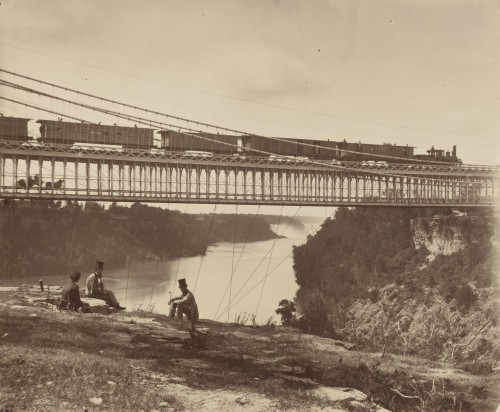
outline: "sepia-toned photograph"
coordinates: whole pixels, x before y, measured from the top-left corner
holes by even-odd
[[[500,240],[498,223],[500,186],[500,11],[498,0],[144,0],[0,0],[0,412],[40,411],[174,412],[371,412],[500,412]]]

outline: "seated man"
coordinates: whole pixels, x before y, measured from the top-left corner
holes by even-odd
[[[73,272],[70,276],[70,282],[62,288],[61,301],[59,305],[59,309],[68,309],[73,311],[77,311],[80,309],[86,309],[89,307],[81,301],[79,288],[78,283],[81,276],[80,272]]]
[[[96,261],[95,269],[93,273],[88,277],[87,282],[86,293],[87,297],[99,299],[103,300],[111,307],[115,308],[119,310],[124,310],[125,307],[120,306],[113,292],[106,289],[105,285],[102,281],[102,273],[104,262],[100,261]]]
[[[168,302],[171,307],[169,313],[169,317],[174,317],[177,310],[177,318],[183,321],[183,315],[185,314],[187,318],[191,323],[191,329],[195,330],[194,329],[194,324],[199,320],[199,316],[198,309],[194,296],[192,292],[188,290],[187,285],[185,279],[179,279],[179,287],[182,293],[182,295],[172,299]]]

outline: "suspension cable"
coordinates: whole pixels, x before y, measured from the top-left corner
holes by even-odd
[[[161,260],[159,256],[157,262],[156,266],[155,275],[153,283],[151,295],[150,300],[150,305],[151,307],[155,287],[158,273],[159,265]],[[167,231],[168,211],[168,209],[166,209],[165,212],[165,217],[163,227],[164,225],[164,233],[168,232]]]
[[[266,277],[269,271],[269,267],[271,262],[274,249],[274,248],[276,244],[279,239],[279,237],[278,233],[276,233],[276,237],[273,242],[266,270]],[[256,309],[255,315],[257,316],[258,315],[258,311],[260,304],[265,285],[265,280],[262,285],[262,286],[257,304]],[[280,211],[280,213],[277,226],[277,232],[278,232],[283,210],[283,206],[282,204]],[[282,234],[282,236],[284,232],[283,230]]]
[[[293,250],[279,262],[266,276],[266,277],[262,279],[258,282],[252,287],[243,295],[234,302],[233,301],[233,306],[238,303],[257,287],[258,285],[264,281],[264,279],[272,275],[276,269],[284,263],[289,257],[293,255]],[[309,235],[312,233],[314,233],[321,227],[323,223],[322,223],[316,227]],[[227,309],[227,308],[219,315],[220,316],[213,320],[217,320],[226,313]],[[307,235],[306,238],[296,247],[298,247],[302,245],[306,242],[307,242]]]
[[[91,98],[110,103],[114,104],[119,105],[152,114],[166,117],[178,120],[196,124],[207,127],[213,128],[230,132],[237,133],[245,134],[247,133],[238,130],[222,127],[206,123],[196,121],[155,111],[150,110],[136,106],[121,102],[116,101],[99,96],[94,95],[79,91],[74,89],[68,88],[55,84],[41,80],[26,76],[22,75],[9,71],[0,68],[0,72],[4,72],[14,76],[22,78],[42,84],[44,84],[56,88],[71,92]]]
[[[369,157],[410,161],[416,163],[427,163],[431,162],[434,164],[450,164],[446,162],[434,160],[410,159],[403,157],[359,152],[345,148],[320,146],[302,141],[290,140],[282,138],[266,137],[267,139],[294,144],[299,146],[310,147],[323,150],[355,154],[361,154]],[[80,92],[53,84],[30,78],[30,80],[36,81],[43,84],[47,84],[53,87],[69,91],[103,101],[109,102],[149,113],[204,126],[214,128],[225,131],[247,135],[251,135],[259,137],[264,137],[258,135],[233,129],[229,129],[222,127],[195,121],[149,110],[104,98]],[[8,81],[0,80],[0,84],[33,93],[59,100],[68,103],[77,105],[92,110],[99,111],[103,113],[121,117],[118,112],[114,112],[104,109],[79,103],[65,99],[43,92],[28,88]],[[136,119],[138,121],[143,118],[127,115],[128,120]],[[152,126],[152,123],[162,123],[151,120],[145,124]],[[173,125],[168,125],[171,127],[177,127]],[[17,75],[14,73],[8,72],[10,74]],[[6,71],[1,69],[0,71]],[[217,142],[220,144],[223,142]]]
[[[244,251],[249,239],[251,233],[254,226],[255,221],[261,205],[258,205],[258,207],[251,224],[250,229],[247,234],[247,236],[245,240],[244,245],[239,255],[237,262],[235,266],[234,271],[236,271]]]
[[[14,199],[12,202],[12,211],[10,224],[11,240],[11,262],[10,266],[11,284],[13,283],[13,275],[14,257],[14,253],[15,241],[14,243],[15,235],[14,227],[15,221],[15,206],[16,202]]]
[[[131,264],[132,258],[132,254],[133,242],[135,237],[136,225],[136,215],[138,207],[139,206],[137,206],[133,208],[132,230],[131,234],[129,251],[128,255],[129,263],[128,261],[127,279],[125,297],[124,304],[125,306],[127,302],[128,292],[130,273]]]
[[[252,223],[248,232],[245,240],[244,245],[240,253],[236,264],[234,268],[233,275],[236,270],[238,266],[245,249],[249,239],[250,235],[251,234],[261,205],[258,205],[258,207],[256,213],[255,213],[253,218]],[[226,295],[229,289],[229,281],[226,287],[226,288],[222,297],[219,303],[219,305],[214,315],[214,319],[215,319]]]
[[[247,278],[246,280],[234,296],[232,301],[234,301],[239,294],[250,280],[253,276],[257,270],[264,261],[269,253],[270,253],[271,249],[269,249],[260,261],[252,272]],[[300,205],[297,210],[294,214],[289,220],[282,233],[283,234],[286,230],[292,221],[301,209]],[[217,316],[217,313],[214,317],[214,320],[218,320],[221,316],[227,312],[229,305],[224,311]],[[230,302],[231,305],[234,306],[234,302]],[[236,303],[240,301],[242,299],[239,299]],[[219,308],[217,311],[218,312]]]
[[[67,260],[66,262],[65,273],[63,273],[63,285],[64,283],[65,278],[68,274],[68,271],[69,265],[71,258],[74,238],[76,225],[76,217],[78,209],[78,201],[76,201],[75,204],[75,208],[73,216],[73,222],[72,231],[69,244],[68,245]]]
[[[236,242],[237,225],[238,217],[238,204],[236,204],[235,223],[233,240],[232,261],[230,278],[229,285],[229,297],[228,304],[229,306],[231,301],[232,287],[232,283],[234,271],[234,261]],[[230,313],[230,309],[229,307],[228,314],[228,318],[227,322],[229,323]]]
[[[210,221],[209,227],[206,240],[204,245],[207,245],[209,240],[214,219],[217,206],[217,204],[215,204]],[[193,290],[193,292],[195,292],[198,281],[202,266],[204,258],[206,254],[206,251],[201,257],[197,275],[195,283]]]
[[[377,170],[363,170],[363,173],[374,175],[403,179],[402,178],[410,179],[415,178],[408,175],[403,175]],[[329,164],[328,162],[315,161],[308,159],[306,162],[313,165],[318,165],[322,167],[333,167],[348,171],[359,170],[355,168]],[[218,144],[239,148],[238,146],[229,143],[216,141],[209,138],[182,132],[178,132],[184,135],[203,140],[217,143]],[[30,107],[60,115],[62,114],[34,106],[0,96],[0,98],[6,100]],[[426,178],[426,182],[446,182],[448,180],[432,178]],[[275,155],[273,153],[256,149],[248,149],[251,151],[268,155]],[[151,126],[153,121],[145,122],[136,118],[137,122]],[[72,116],[65,116],[78,120],[82,122],[92,123]],[[94,109],[105,113],[106,110],[98,108]],[[333,148],[329,148],[327,149],[338,150]],[[121,117],[117,113],[116,116]],[[419,159],[411,159],[413,161]],[[278,155],[278,157],[284,157],[279,155]],[[397,158],[407,160],[409,159]],[[448,163],[442,162],[444,164]]]
[[[69,115],[67,115],[37,106],[32,105],[27,103],[8,98],[4,96],[0,95],[0,99],[12,102],[21,105],[52,114],[54,114],[58,116],[61,116],[75,120],[76,120],[83,123],[87,123],[91,124],[91,122]]]
[[[95,251],[97,246],[97,242],[100,236],[103,232],[108,222],[111,218],[111,213],[109,213],[104,223],[101,227],[99,231],[87,249],[87,254],[83,256],[87,257],[90,253],[91,248],[93,253],[93,258],[97,257]]]
[[[179,256],[177,261],[177,265],[174,282],[173,281],[172,288],[172,294],[175,290],[175,284],[177,280],[178,275],[182,252],[184,247],[184,240],[186,232],[186,228],[188,213],[189,203],[188,201],[184,214],[184,222],[182,230],[181,239],[181,246],[179,250]]]
[[[358,171],[359,169],[351,167],[333,164],[322,161],[308,159],[304,159],[305,163],[322,167],[334,168],[349,171]],[[22,105],[66,117],[83,122],[92,124],[92,123],[82,119],[70,116],[35,106],[22,102],[17,101],[0,96],[0,98],[9,101]],[[363,173],[374,175],[398,178],[405,178],[410,179],[415,177],[407,175],[396,174],[379,170],[369,170],[363,169]],[[180,134],[198,139],[216,143],[220,145],[228,146],[239,149],[239,146],[230,143],[220,142],[216,140],[201,136],[183,132],[175,132]],[[249,151],[270,156],[276,156],[280,158],[286,158],[285,156],[257,149],[248,148]],[[425,181],[440,182],[446,182],[448,180],[432,178],[426,178]],[[152,122],[146,122],[136,119],[135,122],[147,125],[151,125]],[[130,120],[130,116],[115,115],[118,117]],[[415,161],[428,163],[429,162],[417,159],[411,159]],[[433,164],[443,164],[448,165],[448,163],[444,162],[439,163],[434,162]],[[398,159],[402,159],[409,160],[404,158],[395,158]],[[96,108],[98,111],[103,109]],[[333,150],[338,150],[333,148],[329,148]]]

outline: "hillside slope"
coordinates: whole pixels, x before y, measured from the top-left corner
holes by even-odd
[[[246,326],[201,320],[196,334],[190,334],[175,320],[153,313],[117,313],[107,316],[54,310],[46,301],[55,297],[32,287],[0,288],[0,407],[17,410],[56,411],[84,410],[137,411],[261,411],[422,411],[494,411],[500,400],[495,390],[499,383],[498,375],[483,379],[443,364],[410,357],[387,356],[345,349],[344,343],[299,332],[295,329],[272,326]]]
[[[320,231],[305,244],[294,249],[294,267],[298,284],[297,303],[303,317],[301,324],[303,328],[316,333],[348,340],[368,349],[423,356],[430,359],[452,361],[472,370],[490,372],[499,366],[500,352],[497,344],[500,333],[497,326],[499,303],[497,286],[494,275],[494,245],[497,244],[493,218],[488,212],[478,211],[461,216],[430,209],[360,209],[339,209],[334,219],[325,222]]]

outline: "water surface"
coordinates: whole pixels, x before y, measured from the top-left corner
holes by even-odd
[[[286,228],[286,223],[279,225],[271,225],[274,231],[285,238],[248,243],[220,243],[209,246],[206,255],[186,258],[150,261],[134,261],[122,266],[103,270],[103,280],[109,290],[113,290],[121,304],[129,310],[140,308],[147,309],[151,308],[160,313],[168,313],[168,301],[171,295],[176,296],[180,294],[176,279],[185,278],[198,303],[201,318],[233,322],[239,316],[247,315],[249,324],[254,313],[258,324],[263,324],[272,316],[278,322],[280,318],[275,312],[281,299],[293,300],[297,287],[293,270],[292,247],[303,242],[311,228],[305,231],[290,227]],[[61,276],[45,277],[45,284],[62,284]],[[87,272],[82,271],[80,286],[84,287],[86,279],[92,270]],[[230,296],[232,302],[229,307]]]

